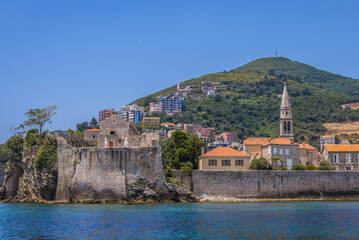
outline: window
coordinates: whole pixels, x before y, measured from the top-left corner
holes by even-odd
[[[235,160],[235,165],[238,166],[242,166],[245,164],[243,162],[245,161],[241,160]]]
[[[230,166],[230,160],[222,160],[222,166]]]
[[[288,155],[289,155],[289,149],[285,149],[285,154]]]
[[[352,166],[346,166],[346,170],[352,170],[353,169]]]
[[[333,154],[333,163],[339,163],[339,158],[337,153]]]
[[[95,138],[95,135],[93,135],[93,138]]]
[[[117,121],[115,120],[111,121],[114,123]]]
[[[351,163],[351,154],[350,153],[346,153],[346,163]]]
[[[217,160],[209,160],[209,166],[217,166]]]
[[[279,149],[279,154],[282,155],[283,155],[283,149]]]
[[[114,135],[115,133],[115,131],[110,131],[110,135]]]

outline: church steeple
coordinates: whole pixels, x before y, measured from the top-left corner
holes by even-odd
[[[293,123],[292,110],[290,102],[290,98],[287,89],[286,83],[284,83],[284,86],[282,98],[280,110],[280,120],[279,118],[280,124],[280,138],[285,138],[291,140],[293,140],[294,135],[293,132]]]

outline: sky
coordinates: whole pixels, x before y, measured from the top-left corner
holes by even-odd
[[[308,1],[304,0],[292,1],[228,1],[224,0],[218,1],[122,1],[118,0],[56,1],[22,1],[0,0],[0,143],[6,141],[12,134],[9,128],[17,126],[27,119],[23,113],[34,108],[44,108],[49,105],[58,105],[57,113],[53,118],[52,123],[44,128],[51,130],[59,130],[76,129],[76,124],[85,121],[90,121],[93,116],[98,117],[99,110],[109,108],[117,110],[121,107],[139,98],[186,80],[207,74],[235,68],[259,58],[274,56],[277,47],[278,55],[311,65],[317,68],[359,79],[359,13],[359,1]]]

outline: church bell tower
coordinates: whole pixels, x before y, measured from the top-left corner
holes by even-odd
[[[280,111],[280,120],[279,118],[280,124],[280,138],[285,138],[292,141],[294,140],[293,128],[293,124],[292,109],[291,107],[289,95],[288,95],[286,83],[284,83],[284,87],[281,104]]]

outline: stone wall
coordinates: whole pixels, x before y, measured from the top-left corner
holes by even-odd
[[[127,199],[131,196],[135,198],[133,191],[137,194],[142,190],[138,188],[147,189],[156,195],[167,194],[161,156],[161,147],[133,148],[97,148],[93,147],[87,148],[74,148],[66,144],[59,144],[58,161],[58,180],[56,197],[56,201],[88,202],[93,202],[110,201],[114,202]]]
[[[274,199],[297,198],[334,198],[338,197],[342,198],[349,197],[359,198],[359,171],[200,171],[196,170],[189,174],[182,174],[178,171],[173,171],[174,176],[189,190],[193,191],[196,196],[203,200],[253,199]]]

